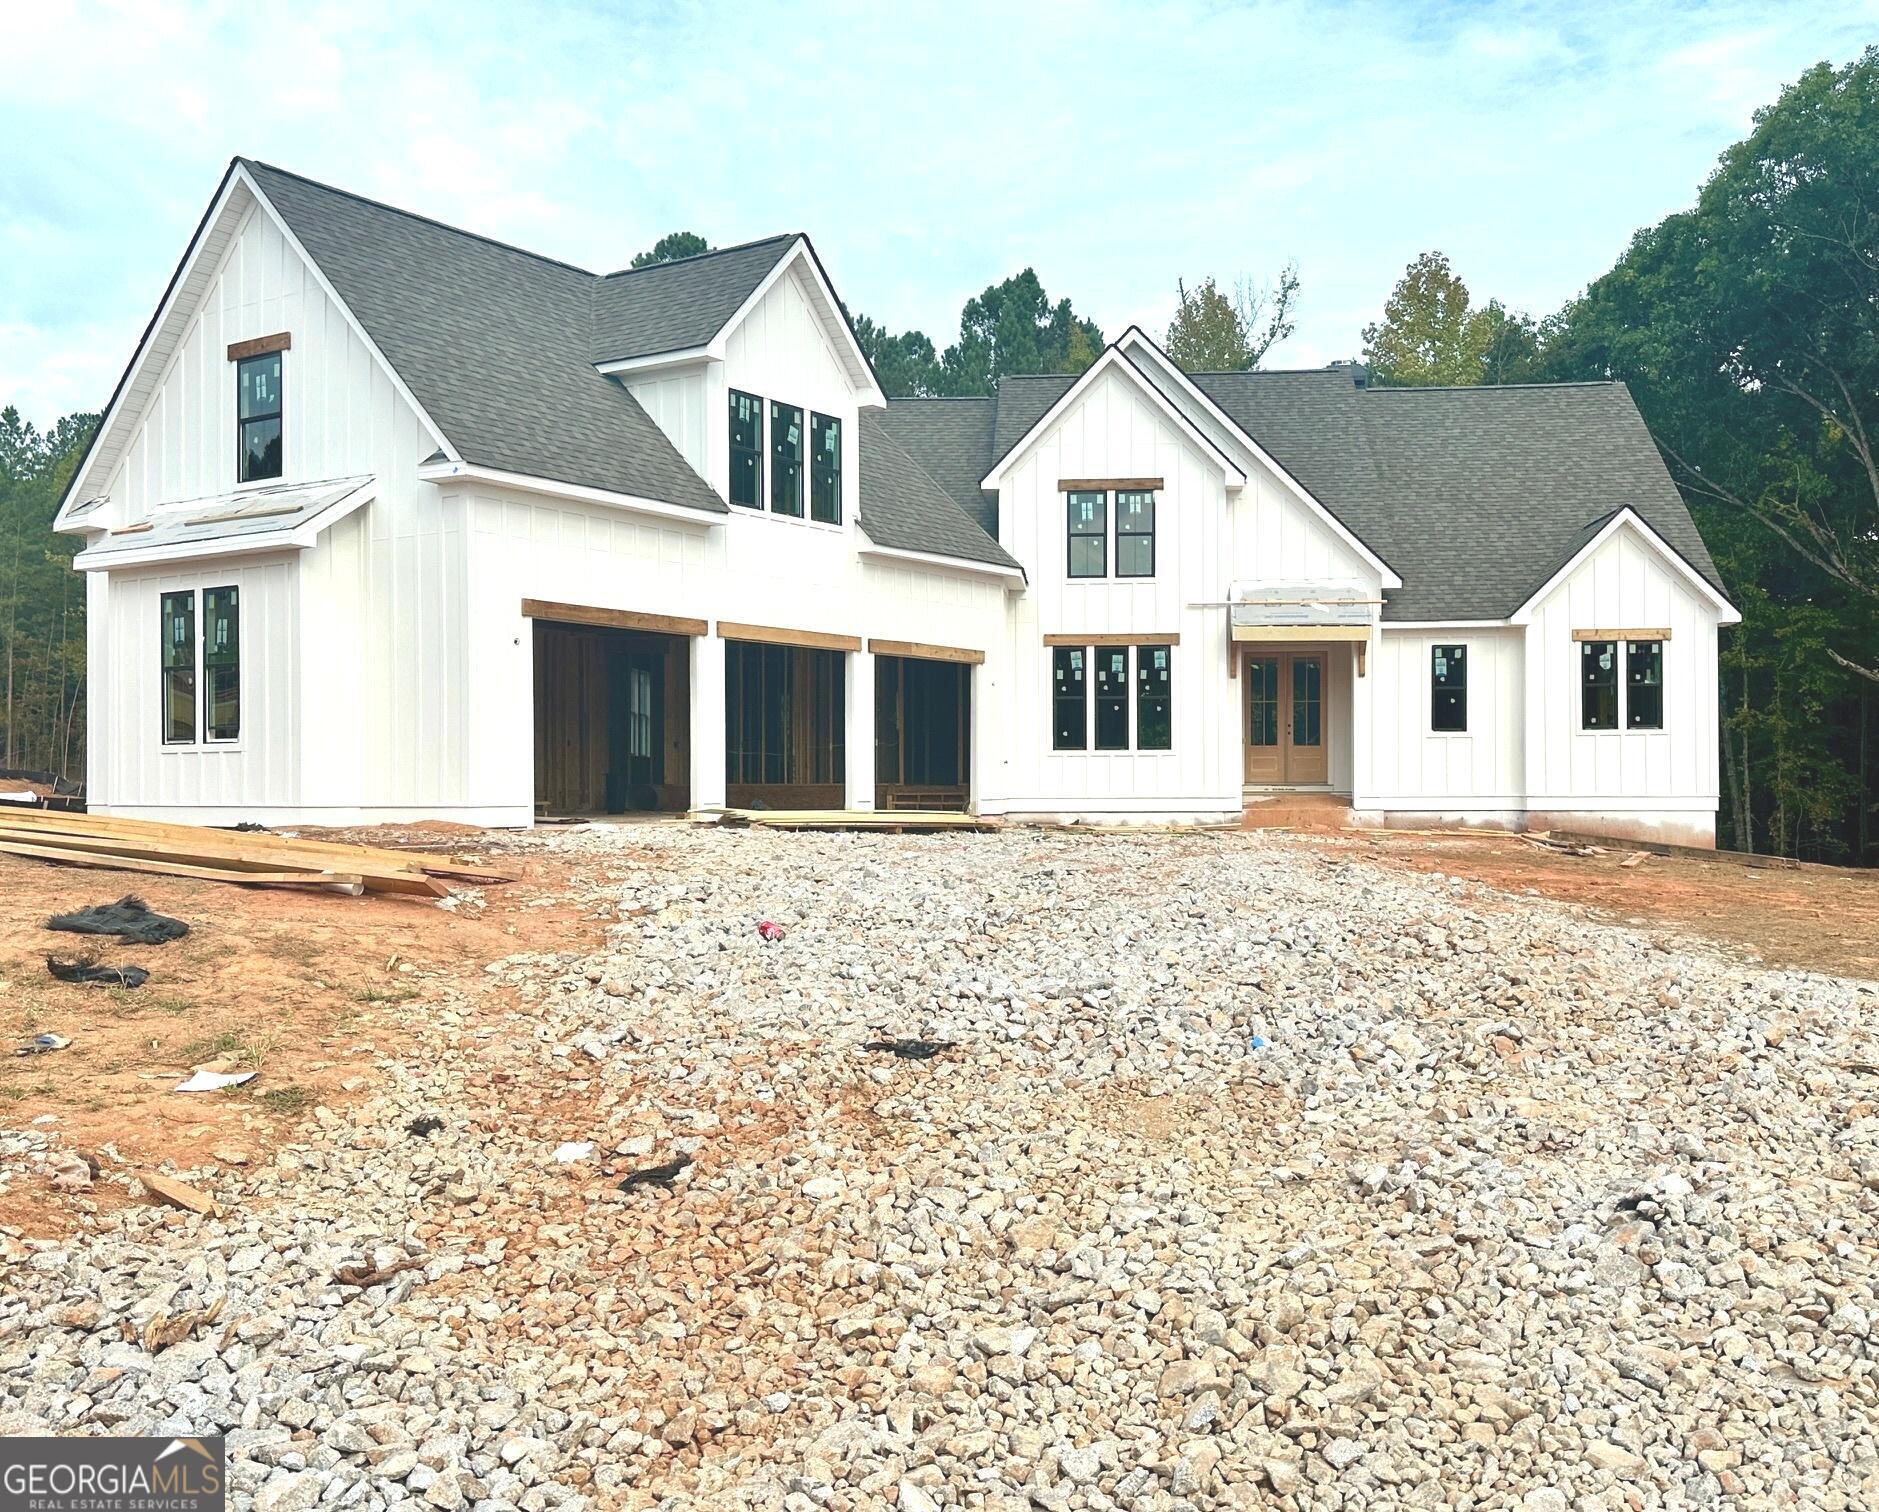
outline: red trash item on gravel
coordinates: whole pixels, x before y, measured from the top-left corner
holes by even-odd
[[[784,929],[778,924],[767,919],[760,922],[757,927],[757,931],[760,937],[767,942],[773,942],[781,940],[784,935]]]

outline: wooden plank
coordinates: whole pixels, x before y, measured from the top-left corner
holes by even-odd
[[[1058,480],[1057,488],[1059,492],[1084,491],[1160,491],[1165,487],[1164,479],[1159,477],[1143,478],[1064,478]]]
[[[280,332],[229,344],[227,348],[227,360],[232,361],[289,350],[291,346],[291,332]]]
[[[755,625],[719,620],[717,630],[718,636],[724,639],[801,648],[853,652],[862,650],[862,639],[856,636]]]
[[[735,825],[745,824],[776,829],[931,830],[984,830],[998,827],[997,821],[979,816],[957,812],[906,810],[879,811],[845,810],[761,810],[727,809],[721,812],[723,822]]]
[[[1047,647],[1112,647],[1154,645],[1174,646],[1180,643],[1179,632],[1132,634],[1048,634],[1043,637],[1043,645]]]
[[[288,872],[232,871],[184,863],[7,842],[0,842],[0,853],[81,866],[261,886],[308,886],[329,887],[355,895],[365,890],[365,879],[358,875],[335,872]]]
[[[215,873],[217,880],[235,880],[256,875],[283,878],[302,876],[317,879],[332,872],[358,877],[368,891],[427,897],[443,896],[447,891],[443,884],[415,871],[373,867],[370,863],[330,860],[324,857],[306,858],[283,853],[241,854],[224,850],[186,848],[154,842],[78,836],[50,836],[9,831],[0,832],[0,841],[18,853],[54,853],[159,866],[182,866]]]
[[[1640,641],[1667,640],[1673,636],[1669,627],[1649,628],[1602,628],[1576,629],[1571,632],[1571,639],[1575,642],[1625,641],[1630,640]]]
[[[927,643],[899,641],[870,637],[867,648],[874,654],[977,665],[985,663],[986,653],[979,650]]]
[[[1254,644],[1267,643],[1367,643],[1372,629],[1366,626],[1300,625],[1272,626],[1237,626],[1231,626],[1230,637],[1234,642]]]
[[[705,619],[665,615],[525,598],[521,602],[521,613],[527,618],[625,630],[697,637],[708,634],[708,623]]]
[[[306,858],[314,866],[320,856],[342,863],[341,869],[378,868],[436,875],[477,882],[508,882],[516,879],[513,873],[469,864],[421,850],[395,851],[346,842],[276,835],[263,831],[234,831],[117,816],[64,813],[40,809],[13,811],[0,806],[0,836],[22,829],[52,834],[163,842],[172,849],[217,850],[230,854],[263,851]]]

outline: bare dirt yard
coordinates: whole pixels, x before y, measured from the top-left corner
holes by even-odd
[[[1379,834],[805,835],[600,825],[523,835],[372,831],[373,844],[425,844],[500,861],[521,879],[428,902],[253,890],[0,858],[0,1026],[8,1050],[42,1032],[71,1041],[51,1054],[0,1057],[0,1432],[225,1433],[237,1505],[475,1507],[1019,1508],[1856,1506],[1879,1505],[1879,995],[1879,880],[1840,872],[1545,852],[1513,839]],[[182,941],[129,948],[45,931],[47,915],[130,892],[192,926]],[[84,949],[152,972],[135,991],[54,982],[43,958]],[[199,1066],[260,1073],[223,1093],[172,1090]],[[166,1176],[196,1193],[200,1213],[161,1200]]]

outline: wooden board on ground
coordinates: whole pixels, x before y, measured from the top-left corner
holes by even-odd
[[[998,828],[997,820],[965,813],[926,811],[773,810],[728,809],[703,812],[696,817],[733,826],[749,825],[767,828],[805,830],[950,831],[980,831]]]
[[[0,841],[0,853],[97,868],[237,883],[253,886],[323,886],[355,896],[366,890],[360,875],[334,872],[292,872],[234,871],[171,861],[71,850],[65,848],[29,845]]]

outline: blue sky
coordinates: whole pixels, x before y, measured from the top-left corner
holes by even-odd
[[[602,271],[623,265],[666,230],[688,227],[723,245],[785,229],[808,229],[849,306],[897,329],[916,325],[945,345],[965,298],[1028,264],[1113,336],[1133,321],[1161,334],[1180,278],[1264,279],[1291,257],[1304,277],[1299,330],[1268,362],[1297,367],[1352,355],[1404,264],[1427,247],[1447,252],[1476,295],[1544,314],[1607,268],[1636,228],[1688,203],[1717,156],[1784,83],[1821,58],[1843,61],[1879,34],[1879,0],[1757,0],[1753,3],[810,4],[784,7],[450,0],[450,4],[32,0],[7,9],[0,135],[0,398],[39,422],[103,404],[230,155],[240,152]]]

